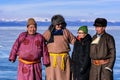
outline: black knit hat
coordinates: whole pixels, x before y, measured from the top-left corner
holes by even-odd
[[[51,24],[54,25],[60,24],[64,24],[65,27],[66,25],[66,23],[64,17],[61,15],[54,15],[51,20]]]
[[[107,25],[107,20],[104,18],[97,18],[94,23],[93,25],[97,27],[97,26],[102,27],[106,27]]]

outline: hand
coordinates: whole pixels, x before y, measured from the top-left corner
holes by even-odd
[[[13,62],[15,61],[11,60],[12,63],[15,63]]]
[[[50,64],[45,64],[45,68],[46,67],[50,66]]]

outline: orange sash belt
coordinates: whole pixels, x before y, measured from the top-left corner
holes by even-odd
[[[40,63],[40,60],[32,61],[28,61],[23,59],[19,57],[18,59],[19,61],[24,63],[25,64],[31,64]]]
[[[92,60],[92,63],[95,65],[101,65],[109,63],[110,60],[108,59],[104,60]]]

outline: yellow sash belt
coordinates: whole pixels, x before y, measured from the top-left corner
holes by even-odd
[[[18,59],[19,61],[24,63],[25,64],[31,64],[40,63],[40,60],[32,61],[28,61],[23,59],[19,57]]]
[[[61,66],[61,70],[65,70],[65,64],[64,60],[65,56],[67,56],[68,53],[59,53],[61,54],[54,53],[50,53],[50,56],[53,56],[53,67],[56,68],[57,62],[57,56],[61,56],[62,57]]]

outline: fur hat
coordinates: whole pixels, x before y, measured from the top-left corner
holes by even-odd
[[[104,18],[97,18],[94,23],[93,25],[97,27],[97,26],[102,27],[106,27],[107,25],[107,20]]]
[[[79,27],[78,31],[81,30],[85,33],[88,34],[88,30],[87,26],[83,26]]]
[[[63,24],[65,24],[66,27],[66,23],[64,17],[61,15],[54,15],[51,20],[52,25]]]
[[[35,25],[36,26],[37,25],[36,21],[32,18],[29,18],[27,24],[27,26],[31,25]]]

